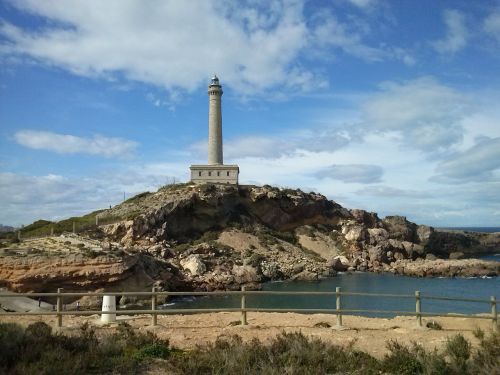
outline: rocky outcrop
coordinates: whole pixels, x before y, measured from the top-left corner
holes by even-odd
[[[381,219],[376,214],[362,210],[348,210],[319,194],[267,186],[187,185],[163,187],[158,192],[139,195],[111,209],[99,213],[100,217],[122,218],[117,223],[100,226],[93,239],[61,238],[56,253],[45,254],[48,245],[17,244],[18,249],[0,248],[0,283],[18,291],[55,291],[59,286],[72,290],[149,290],[153,285],[166,290],[190,289],[199,290],[238,289],[243,285],[257,288],[259,283],[271,280],[311,280],[351,271],[391,272],[417,276],[480,276],[498,274],[498,269],[493,262],[480,263],[466,258],[473,254],[500,250],[500,235],[438,230],[428,226],[414,224],[401,216],[391,216]]]
[[[337,225],[341,219],[351,217],[349,211],[319,194],[311,193],[307,194],[299,190],[282,190],[268,186],[260,187],[238,187],[227,185],[198,185],[191,187],[187,187],[180,192],[169,195],[162,191],[144,198],[139,205],[143,211],[132,220],[108,226],[104,229],[107,235],[116,238],[121,237],[122,244],[129,245],[136,242],[147,241],[158,242],[164,240],[179,240],[183,241],[200,236],[207,231],[236,224],[242,225],[260,223],[274,230],[292,230],[302,225],[313,224],[322,224]],[[130,203],[125,203],[107,211],[106,214],[113,217],[123,215],[129,216],[128,212],[137,212],[137,208],[129,207]]]
[[[308,278],[349,270],[372,271],[378,272],[388,269],[394,262],[413,261],[420,259],[459,259],[472,253],[485,252],[500,248],[500,240],[488,235],[438,231],[431,227],[412,223],[402,216],[391,216],[381,219],[374,213],[356,209],[347,210],[317,193],[305,193],[299,190],[273,188],[269,186],[258,187],[252,186],[242,187],[207,185],[186,187],[169,196],[160,191],[147,197],[148,202],[142,202],[143,212],[132,221],[110,229],[110,235],[122,235],[121,242],[127,244],[155,243],[166,244],[172,241],[188,242],[201,237],[208,231],[234,227],[235,229],[222,231],[222,243],[238,251],[228,265],[235,267],[225,271],[235,283],[249,281],[283,278]],[[244,257],[243,253],[249,247],[258,248],[257,255],[262,258],[256,269],[257,275],[242,278],[237,271]],[[238,246],[235,233],[246,232],[243,246]],[[203,261],[207,264],[213,262],[205,257]],[[144,209],[146,203],[150,205],[150,209]],[[119,206],[115,209],[119,211],[124,208]],[[257,234],[252,239],[250,233]],[[316,253],[321,259],[314,258]],[[223,233],[232,233],[228,237]],[[206,270],[214,268],[209,265]],[[243,232],[236,229],[243,228]]]
[[[390,265],[386,270],[395,273],[408,276],[425,277],[436,277],[440,276],[451,277],[491,277],[500,275],[500,262],[488,261],[484,261],[475,259],[453,260],[444,260],[437,259],[433,260],[421,260],[417,261],[401,260]]]
[[[206,271],[206,267],[205,265],[201,260],[199,255],[195,254],[191,254],[186,258],[181,260],[180,263],[182,267],[184,270],[188,270],[191,274],[191,275],[196,276],[202,275]]]
[[[118,291],[122,290],[135,291],[148,291],[157,281],[160,286],[179,287],[183,283],[175,269],[163,262],[144,254],[127,255],[119,257],[108,255],[100,255],[93,258],[80,254],[69,254],[65,256],[38,255],[21,257],[17,256],[8,256],[0,257],[0,276],[1,284],[10,290],[18,292],[55,292],[59,287],[72,291]]]

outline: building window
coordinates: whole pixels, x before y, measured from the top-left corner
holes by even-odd
[[[217,175],[218,176],[220,176],[220,172],[218,170]]]
[[[211,176],[211,172],[209,170],[208,175],[209,176]]]
[[[203,176],[202,175],[202,172],[200,170],[199,172],[199,177]]]
[[[230,172],[228,170],[227,172],[227,176],[229,177],[230,176]]]

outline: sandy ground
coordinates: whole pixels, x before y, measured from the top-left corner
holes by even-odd
[[[448,337],[460,333],[476,346],[478,342],[472,331],[478,327],[488,332],[492,329],[491,320],[466,318],[440,318],[432,319],[442,325],[443,330],[436,330],[417,328],[415,317],[397,317],[390,319],[343,316],[344,330],[335,330],[336,320],[335,315],[319,314],[310,315],[291,313],[248,313],[248,326],[229,324],[240,320],[240,313],[219,313],[184,315],[166,315],[158,317],[158,326],[151,328],[151,318],[145,315],[130,317],[118,317],[140,330],[153,330],[158,336],[169,339],[171,344],[179,348],[188,349],[214,341],[219,337],[241,336],[245,340],[258,339],[265,342],[282,332],[301,332],[307,336],[317,338],[340,345],[346,345],[353,343],[354,347],[381,358],[386,352],[386,342],[391,339],[403,343],[417,342],[430,349],[444,347]],[[81,324],[87,321],[96,326],[99,333],[113,332],[118,324],[100,325],[99,316],[79,317],[63,316],[63,332],[70,334],[76,331]],[[50,316],[41,317],[33,316],[0,316],[0,322],[14,322],[27,325],[35,321],[44,321],[55,327],[56,317]],[[314,327],[315,323],[327,322],[333,328]],[[431,319],[423,319],[424,325]]]

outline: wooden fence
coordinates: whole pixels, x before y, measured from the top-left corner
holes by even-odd
[[[63,315],[82,316],[101,314],[132,315],[146,314],[151,315],[151,324],[156,327],[158,315],[197,313],[230,312],[241,312],[241,325],[247,325],[247,312],[284,312],[307,313],[323,313],[336,315],[337,328],[342,328],[342,316],[347,314],[364,313],[391,314],[415,316],[417,327],[423,327],[422,317],[454,317],[492,320],[492,329],[498,329],[497,302],[495,295],[489,299],[445,297],[429,295],[424,295],[417,291],[413,294],[389,294],[379,293],[343,292],[339,286],[333,292],[303,291],[247,291],[243,286],[241,291],[189,292],[161,292],[154,289],[150,292],[106,292],[102,293],[86,292],[77,292],[65,293],[61,287],[56,293],[0,293],[0,297],[7,297],[11,298],[20,297],[56,297],[56,311],[43,310],[26,312],[0,312],[0,316],[40,315],[57,315],[57,327],[62,327]],[[151,309],[137,310],[126,310],[118,309],[114,311],[82,310],[75,310],[67,311],[63,309],[65,297],[103,297],[106,296],[126,296],[151,297]],[[263,296],[265,295],[277,296],[281,295],[304,296],[328,296],[335,298],[336,308],[311,309],[305,308],[261,308],[247,307],[246,302],[246,296]],[[240,296],[240,306],[235,308],[174,309],[158,309],[157,302],[159,297],[198,296],[231,296]],[[342,309],[342,296],[356,296],[378,298],[415,299],[415,311],[409,311],[366,309]],[[428,312],[422,311],[421,300],[432,300],[455,301],[485,304],[490,305],[490,310],[481,315],[471,314]]]

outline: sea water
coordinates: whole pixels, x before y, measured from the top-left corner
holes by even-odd
[[[486,278],[420,278],[395,275],[388,273],[379,274],[357,272],[341,274],[335,277],[312,282],[298,281],[272,282],[263,284],[263,291],[335,291],[336,287],[341,287],[343,292],[361,292],[411,295],[411,298],[390,298],[359,296],[342,296],[342,309],[361,309],[411,311],[415,311],[415,291],[420,291],[422,297],[421,306],[423,312],[456,313],[490,313],[490,303],[477,303],[454,301],[426,300],[425,296],[489,299],[493,295],[500,301],[500,277]],[[247,296],[245,305],[249,308],[330,309],[335,309],[335,296],[262,296]],[[197,298],[188,297],[175,300],[161,308],[223,308],[230,307],[237,308],[240,304],[240,296],[210,296]],[[489,233],[500,232],[500,227],[451,227],[442,229],[448,229]],[[500,254],[479,255],[479,259],[500,261]],[[397,314],[367,313],[356,313],[357,315],[390,317]]]
[[[415,291],[420,291],[422,298],[421,306],[423,312],[485,313],[490,313],[490,304],[453,301],[426,300],[424,296],[437,296],[467,298],[477,298],[489,301],[491,295],[500,300],[500,278],[496,277],[488,278],[419,278],[395,275],[388,273],[379,274],[355,272],[343,274],[334,277],[312,282],[298,281],[272,282],[263,284],[263,291],[335,291],[336,287],[341,287],[343,292],[357,292],[398,294],[409,295],[409,298],[390,298],[359,296],[342,296],[342,309],[367,309],[378,310],[415,311]],[[335,309],[335,296],[323,296],[307,295],[295,296],[289,295],[263,296],[247,296],[246,303],[247,308]],[[240,301],[240,296],[210,296],[185,300],[179,300],[165,308],[214,308],[239,307]],[[356,315],[391,317],[398,314],[384,313],[356,313]]]

